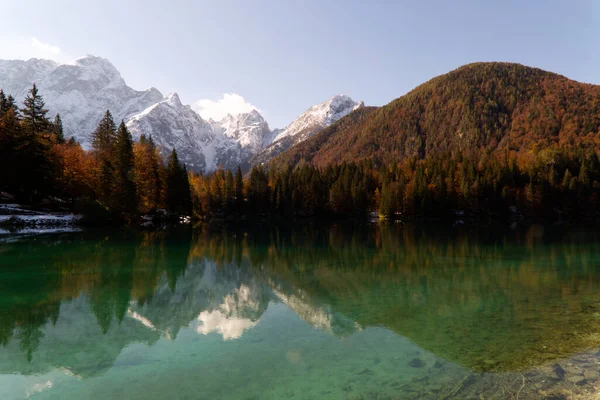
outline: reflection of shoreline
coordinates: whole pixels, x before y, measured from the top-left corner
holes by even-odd
[[[64,357],[57,349],[66,349],[75,320],[85,320],[85,332],[76,331],[78,339],[73,351],[84,351],[101,360],[95,363],[88,359],[69,366],[74,373],[86,377],[106,371],[125,345],[138,342],[152,344],[162,337],[173,341],[182,327],[192,326],[200,334],[218,334],[225,340],[238,339],[258,324],[270,301],[282,301],[312,327],[343,337],[363,328],[381,325],[437,355],[475,371],[512,371],[544,364],[600,345],[600,319],[590,317],[600,312],[600,285],[595,260],[600,251],[597,244],[581,245],[581,236],[563,237],[559,245],[547,246],[538,233],[524,235],[522,247],[516,238],[510,245],[484,244],[469,237],[450,238],[417,234],[385,225],[347,231],[334,227],[328,230],[244,234],[197,232],[191,244],[188,235],[171,242],[169,234],[149,234],[134,244],[118,239],[83,241],[61,236],[62,242],[37,245],[13,243],[2,254],[14,257],[14,278],[0,282],[0,291],[13,302],[0,311],[0,356],[10,351],[11,361],[0,362],[0,370],[8,371],[13,362],[26,373],[62,364]],[[22,273],[22,264],[44,258],[44,267]],[[54,356],[56,361],[40,360],[39,353]],[[94,341],[103,344],[94,351]],[[80,303],[79,310],[68,305]]]

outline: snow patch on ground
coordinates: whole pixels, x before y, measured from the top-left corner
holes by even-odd
[[[80,230],[78,226],[83,216],[74,214],[62,212],[53,212],[42,210],[34,210],[18,204],[0,204],[0,236],[8,235],[9,236],[16,235],[21,236],[54,233],[72,232]],[[3,242],[11,239],[2,238]]]

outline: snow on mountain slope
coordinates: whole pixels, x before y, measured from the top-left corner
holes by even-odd
[[[180,161],[185,162],[189,168],[196,170],[205,170],[213,161],[214,156],[210,149],[212,136],[212,127],[188,106],[182,104],[177,94],[173,93],[164,100],[152,105],[141,112],[132,116],[126,123],[136,141],[142,135],[151,136],[164,155],[168,154],[173,147],[177,150]]]
[[[248,163],[250,165],[256,165],[266,162],[295,145],[307,139],[353,111],[364,106],[364,102],[356,102],[346,95],[337,95],[329,99],[308,109],[289,125],[285,129],[272,132],[270,140],[261,151],[251,158]]]
[[[349,97],[345,95],[337,95],[319,104],[312,106],[302,114],[279,134],[274,138],[273,143],[285,137],[295,137],[299,135],[305,136],[301,139],[304,140],[318,130],[325,128],[357,108],[364,106],[362,102],[359,103],[355,102]]]
[[[137,91],[127,86],[117,69],[106,59],[94,56],[86,56],[68,64],[60,64],[47,60],[31,59],[27,61],[13,60],[0,60],[0,87],[8,94],[12,94],[20,104],[34,82],[43,96],[51,116],[59,112],[62,118],[66,137],[73,136],[86,148],[90,146],[90,135],[106,110],[110,110],[117,122],[163,99],[162,94],[154,88],[144,91]]]
[[[94,56],[86,56],[66,65],[47,60],[31,59],[27,61],[15,60],[0,60],[0,88],[13,95],[20,104],[35,81],[43,97],[51,119],[57,113],[61,114],[66,137],[74,136],[86,149],[91,146],[91,135],[106,110],[110,110],[116,123],[125,120],[136,139],[142,134],[151,135],[166,156],[174,148],[178,151],[179,157],[191,169],[204,172],[214,171],[220,166],[229,170],[241,165],[247,166],[266,161],[302,141],[361,106],[347,96],[339,95],[310,108],[286,128],[271,131],[267,123],[257,110],[235,115],[228,115],[221,121],[205,120],[189,106],[182,104],[177,94],[172,94],[165,98],[155,87],[144,91],[137,91],[126,85],[118,70],[106,59]]]
[[[264,142],[269,136],[271,132],[267,123],[258,111],[254,110],[250,112],[237,115],[227,115],[223,120],[216,122],[211,120],[211,123],[216,131],[222,133],[228,137],[233,139],[240,144],[242,148],[254,154],[261,150],[265,146]]]
[[[262,137],[270,132],[267,124],[259,113],[254,111],[250,113],[236,116],[228,116],[221,122],[203,120],[189,105],[183,105],[177,94],[173,93],[164,100],[147,108],[141,112],[130,117],[126,123],[136,140],[143,134],[150,135],[165,156],[175,147],[181,162],[185,162],[189,169],[207,172],[216,170],[219,166],[229,169],[235,168],[261,149]]]

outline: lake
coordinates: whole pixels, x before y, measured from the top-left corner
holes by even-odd
[[[497,227],[445,227],[393,224],[338,224],[322,225],[308,224],[287,226],[239,226],[205,225],[190,229],[154,232],[87,232],[25,237],[0,237],[0,399],[459,399],[598,398],[600,379],[600,232],[535,225],[516,229]]]

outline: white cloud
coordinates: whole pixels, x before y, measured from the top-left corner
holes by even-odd
[[[202,118],[207,120],[212,118],[217,121],[223,119],[228,114],[236,115],[243,113],[247,113],[253,110],[261,111],[257,107],[246,101],[241,95],[233,93],[225,93],[222,98],[218,100],[204,99],[196,101],[192,106],[195,111],[199,113]]]
[[[59,47],[51,45],[47,43],[42,42],[35,37],[31,37],[31,43],[34,49],[44,54],[51,54],[55,56],[61,54],[62,51]]]
[[[35,37],[28,37],[0,36],[0,54],[2,59],[19,59],[26,60],[32,58],[51,59],[57,61],[64,61],[68,59],[66,55],[61,49],[60,47],[44,42]]]
[[[216,332],[222,335],[223,339],[226,340],[236,339],[240,338],[245,331],[256,325],[256,323],[247,318],[243,318],[227,316],[218,310],[211,311],[213,312],[204,311],[199,314],[198,319],[199,324],[196,328],[196,331],[200,334],[206,335],[212,332]]]

